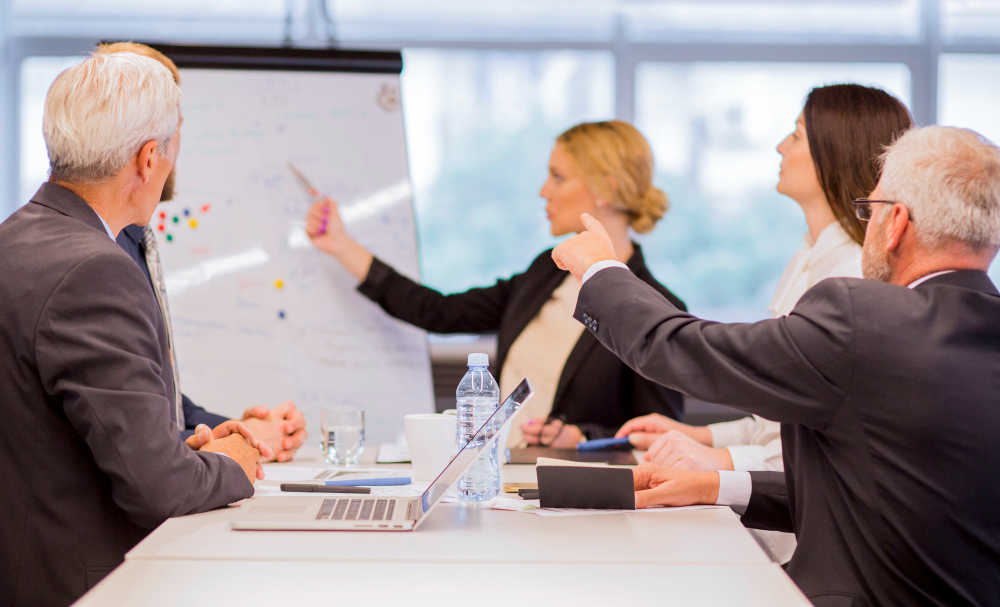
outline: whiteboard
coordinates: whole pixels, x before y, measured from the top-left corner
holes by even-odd
[[[183,122],[174,201],[161,204],[153,220],[164,269],[182,389],[195,403],[217,413],[238,418],[249,405],[272,407],[289,398],[306,413],[311,447],[319,443],[319,412],[324,405],[358,405],[365,408],[367,448],[399,438],[405,413],[433,411],[433,390],[425,332],[393,319],[356,291],[357,281],[336,260],[314,249],[304,233],[304,217],[311,202],[286,165],[293,162],[318,188],[340,201],[347,230],[374,254],[411,278],[418,278],[416,236],[397,74],[302,71],[186,68],[181,64]]]

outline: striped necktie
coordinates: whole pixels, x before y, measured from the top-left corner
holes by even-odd
[[[179,374],[175,356],[174,343],[170,316],[162,270],[156,239],[153,231],[148,225],[144,228],[142,241],[146,265],[150,275],[157,302],[164,321],[167,336],[174,389],[175,418],[179,429],[183,430],[185,426],[182,403]]]

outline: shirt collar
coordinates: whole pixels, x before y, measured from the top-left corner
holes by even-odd
[[[806,245],[810,250],[810,257],[815,259],[821,257],[829,251],[845,244],[852,242],[851,238],[838,222],[834,221],[820,232],[814,244],[807,232],[804,241]]]
[[[908,288],[912,289],[926,281],[938,276],[954,272],[956,270],[944,270],[927,275],[912,282],[908,286]]]
[[[97,215],[110,238],[114,241],[115,237],[111,230],[109,226],[99,214],[97,214]]]

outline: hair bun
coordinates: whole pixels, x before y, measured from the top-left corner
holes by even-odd
[[[663,218],[669,207],[669,200],[664,191],[651,185],[636,203],[631,213],[631,227],[638,233],[647,233],[651,231],[659,220]]]

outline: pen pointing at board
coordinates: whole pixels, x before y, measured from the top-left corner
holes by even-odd
[[[644,379],[585,335],[585,329],[571,317],[581,283],[555,265],[549,251],[542,252],[523,273],[490,286],[447,295],[414,282],[368,252],[347,233],[334,201],[322,196],[308,210],[306,231],[317,249],[335,256],[361,283],[357,290],[395,317],[425,330],[440,333],[497,333],[499,348],[491,362],[502,393],[509,393],[525,374],[552,389],[538,394],[520,415],[524,423],[516,424],[511,434],[514,443],[558,447],[574,447],[583,439],[608,438],[629,419],[642,412],[678,417],[684,407],[680,394]],[[646,267],[640,248],[629,239],[629,228],[648,233],[667,209],[666,194],[652,185],[653,159],[647,141],[632,125],[619,121],[579,124],[558,137],[553,148],[537,211],[545,211],[553,237],[583,231],[581,212],[600,220],[612,237],[614,251],[633,273],[680,308],[684,304],[657,281]],[[570,381],[562,381],[563,364],[548,365],[541,369],[530,361],[530,347],[511,347],[523,333],[529,343],[546,343],[544,356],[563,361],[572,374]],[[467,247],[521,246],[511,235],[494,232],[477,241],[467,242]],[[554,424],[542,424],[549,418],[563,420]]]
[[[306,232],[316,248],[335,257],[359,280],[364,280],[372,264],[373,256],[347,234],[337,208],[336,202],[315,190],[303,176],[299,180],[316,194],[311,194],[317,200],[309,210],[306,220]]]

